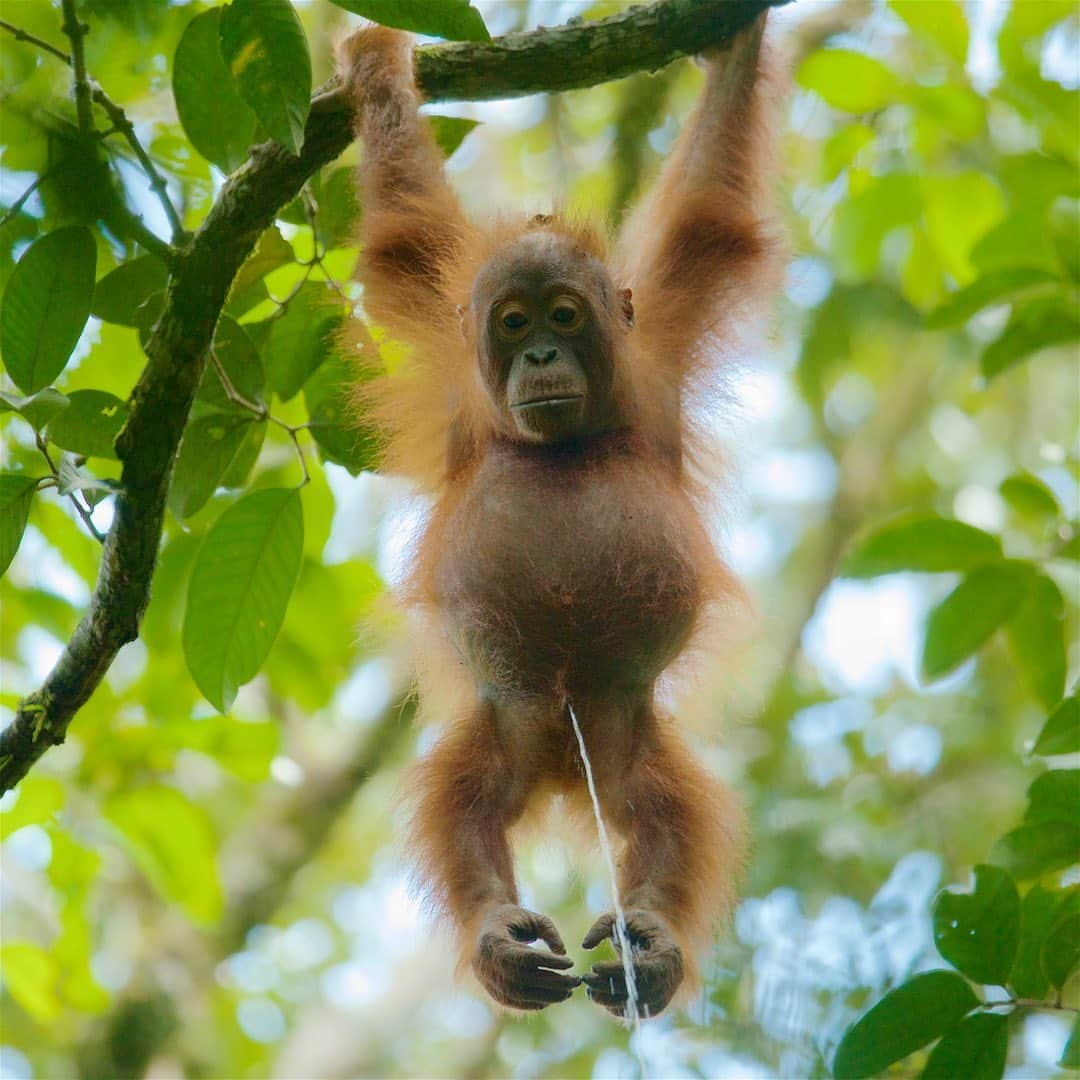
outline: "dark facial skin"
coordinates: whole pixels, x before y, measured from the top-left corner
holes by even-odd
[[[527,234],[511,249],[484,267],[474,284],[472,310],[478,331],[481,367],[490,392],[517,435],[528,442],[554,444],[599,434],[618,425],[611,391],[614,372],[614,319],[609,308],[614,291],[600,263],[571,249],[564,238],[548,233]]]

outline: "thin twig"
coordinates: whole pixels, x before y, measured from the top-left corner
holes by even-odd
[[[239,407],[249,411],[260,420],[273,423],[285,431],[292,442],[300,463],[303,477],[300,487],[307,485],[311,480],[304,452],[298,438],[298,432],[309,428],[310,424],[291,425],[272,414],[264,403],[252,402],[237,391],[215,351],[211,347],[210,354],[210,361],[221,383],[228,400]]]
[[[71,57],[55,46],[31,33],[0,18],[0,28],[13,35],[16,39],[33,45],[47,52],[67,64],[71,64]]]
[[[49,176],[52,170],[48,170],[37,177],[23,192],[8,209],[0,220],[0,226],[6,224],[16,216],[30,197]]]
[[[132,124],[123,108],[112,99],[98,82],[87,74],[83,65],[83,76],[87,89],[87,109],[91,100],[99,104],[112,123],[112,127],[98,134],[103,139],[113,134],[120,134],[129,145],[169,221],[174,243],[185,234],[182,218],[168,195],[167,183],[136,135]],[[134,238],[148,250],[169,260],[172,254],[168,243],[155,235],[142,221],[138,215],[128,211],[125,217]],[[16,39],[32,44],[46,51],[69,66],[75,66],[73,58],[41,39],[4,20],[0,20],[0,28],[14,35]],[[76,68],[75,82],[80,131],[84,134],[94,134],[92,112],[85,124],[80,102],[78,68]],[[76,53],[73,37],[73,55],[82,56],[81,42],[84,30],[80,23],[76,31],[80,44]],[[66,18],[67,6],[65,2],[65,32],[71,36]],[[44,179],[43,175],[35,183],[34,187]],[[16,211],[21,202],[8,212]],[[32,187],[23,197],[30,194]]]
[[[135,155],[170,223],[174,244],[184,233],[183,221],[169,196],[166,181],[135,134],[134,127],[123,108],[110,98],[101,85],[91,79],[91,91],[92,99],[99,104],[106,113],[113,125],[113,130],[122,135]]]
[[[84,40],[87,29],[86,25],[79,21],[75,8],[75,0],[62,0],[62,5],[64,18],[62,28],[71,45],[71,56],[70,63],[74,72],[73,85],[79,129],[82,136],[91,136],[94,131],[90,83],[87,75],[84,48]]]
[[[79,499],[74,491],[66,493],[90,533],[99,543],[103,544],[106,536],[97,528],[92,519],[92,510]],[[35,441],[48,466],[55,485],[59,488],[59,471],[54,463],[48,450],[47,444],[39,432],[35,431]],[[48,486],[40,483],[39,487]]]

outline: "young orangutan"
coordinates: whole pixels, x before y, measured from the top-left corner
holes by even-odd
[[[371,320],[411,348],[405,364],[361,386],[364,412],[385,434],[388,468],[413,476],[435,496],[410,577],[409,595],[468,674],[469,694],[416,770],[410,847],[430,896],[454,926],[464,958],[495,1001],[516,1009],[538,1009],[563,1000],[583,981],[591,998],[621,1016],[629,998],[621,963],[602,963],[578,979],[553,921],[519,906],[507,831],[535,802],[554,793],[588,799],[567,703],[580,721],[606,821],[623,840],[618,874],[642,1011],[656,1015],[693,976],[694,957],[732,903],[744,848],[738,803],[693,758],[670,721],[653,706],[656,680],[686,648],[706,609],[736,592],[706,533],[688,474],[690,396],[709,381],[734,318],[769,286],[774,247],[763,213],[761,166],[765,126],[757,89],[762,19],[705,61],[706,88],[648,203],[627,223],[613,259],[596,229],[560,214],[475,226],[462,216],[426,122],[419,117],[408,36],[378,26],[360,29],[341,46],[341,69],[363,145],[360,185],[363,305]],[[613,915],[598,919],[582,943],[589,950],[613,935]],[[450,688],[445,679],[424,694],[444,707]]]

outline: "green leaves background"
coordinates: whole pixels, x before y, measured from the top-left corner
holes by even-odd
[[[828,40],[801,36],[802,4],[780,36],[795,59],[795,85],[783,108],[778,194],[793,256],[769,341],[731,387],[733,400],[763,404],[736,436],[744,495],[731,519],[732,556],[760,615],[760,640],[704,667],[692,698],[707,759],[732,779],[753,823],[754,849],[733,934],[718,939],[700,999],[649,1034],[664,1045],[657,1074],[818,1076],[879,1070],[929,1076],[1053,1075],[1080,1057],[1064,1006],[1076,1002],[1077,700],[1076,227],[1075,93],[1060,78],[1075,6],[1055,0],[1001,6],[1001,27],[969,26],[970,5],[893,0],[856,13]],[[343,318],[363,317],[363,296],[350,282],[358,215],[351,150],[279,213],[234,282],[175,462],[151,600],[140,629],[68,733],[0,807],[6,890],[0,958],[3,1064],[21,1075],[138,1075],[154,1059],[193,1076],[268,1076],[277,1072],[584,1076],[631,1070],[624,1032],[577,999],[526,1021],[494,1018],[434,967],[442,939],[408,920],[390,811],[418,737],[407,713],[407,631],[382,595],[416,506],[380,477],[375,440],[347,403],[352,370],[333,345]],[[13,709],[84,617],[105,553],[81,515],[104,531],[121,503],[121,433],[169,285],[168,259],[137,225],[168,241],[172,225],[122,132],[80,140],[66,65],[0,29],[4,209],[0,210],[0,422],[5,446],[0,481],[0,707]],[[199,229],[228,172],[240,175],[253,143],[297,150],[309,95],[332,74],[328,43],[349,24],[346,9],[448,40],[476,40],[521,27],[537,7],[444,0],[181,4],[80,1],[89,73],[128,114],[187,232]],[[474,210],[562,203],[620,220],[620,201],[645,187],[700,89],[700,72],[683,64],[584,92],[455,112],[431,121],[463,201]],[[545,848],[519,847],[522,884],[571,939],[588,925],[597,879],[554,829]],[[25,0],[4,17],[67,52],[54,6]],[[856,636],[831,640],[839,598],[855,596],[869,611]],[[914,611],[915,657],[897,655],[897,623]],[[592,18],[628,9],[582,2],[563,12]],[[323,1060],[341,1036],[364,1061]],[[1000,58],[996,75],[979,66],[986,47]],[[113,126],[95,105],[98,136]]]

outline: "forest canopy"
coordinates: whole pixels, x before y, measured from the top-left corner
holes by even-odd
[[[698,997],[634,1037],[581,996],[529,1019],[499,1011],[454,975],[449,946],[410,893],[394,838],[398,782],[432,734],[414,722],[408,626],[391,596],[422,498],[379,468],[376,439],[350,401],[351,369],[336,342],[344,319],[359,319],[386,368],[409,363],[402,346],[363,316],[348,112],[333,77],[332,41],[363,16],[418,33],[417,77],[453,183],[467,209],[568,206],[616,223],[658,170],[700,87],[701,71],[683,57],[748,25],[766,0],[557,3],[448,0],[19,0],[0,17],[0,429],[0,923],[0,1076],[629,1076],[875,1076],[1051,1076],[1080,1067],[1080,707],[1076,694],[1080,589],[1078,20],[1072,1],[844,0],[776,5],[769,29],[791,72],[780,103],[775,195],[789,244],[783,289],[712,418],[727,461],[716,511],[721,548],[753,596],[754,624],[675,701],[701,757],[745,800],[754,842],[734,927],[719,936]],[[578,937],[610,903],[600,861],[547,828],[520,857],[525,894]]]

